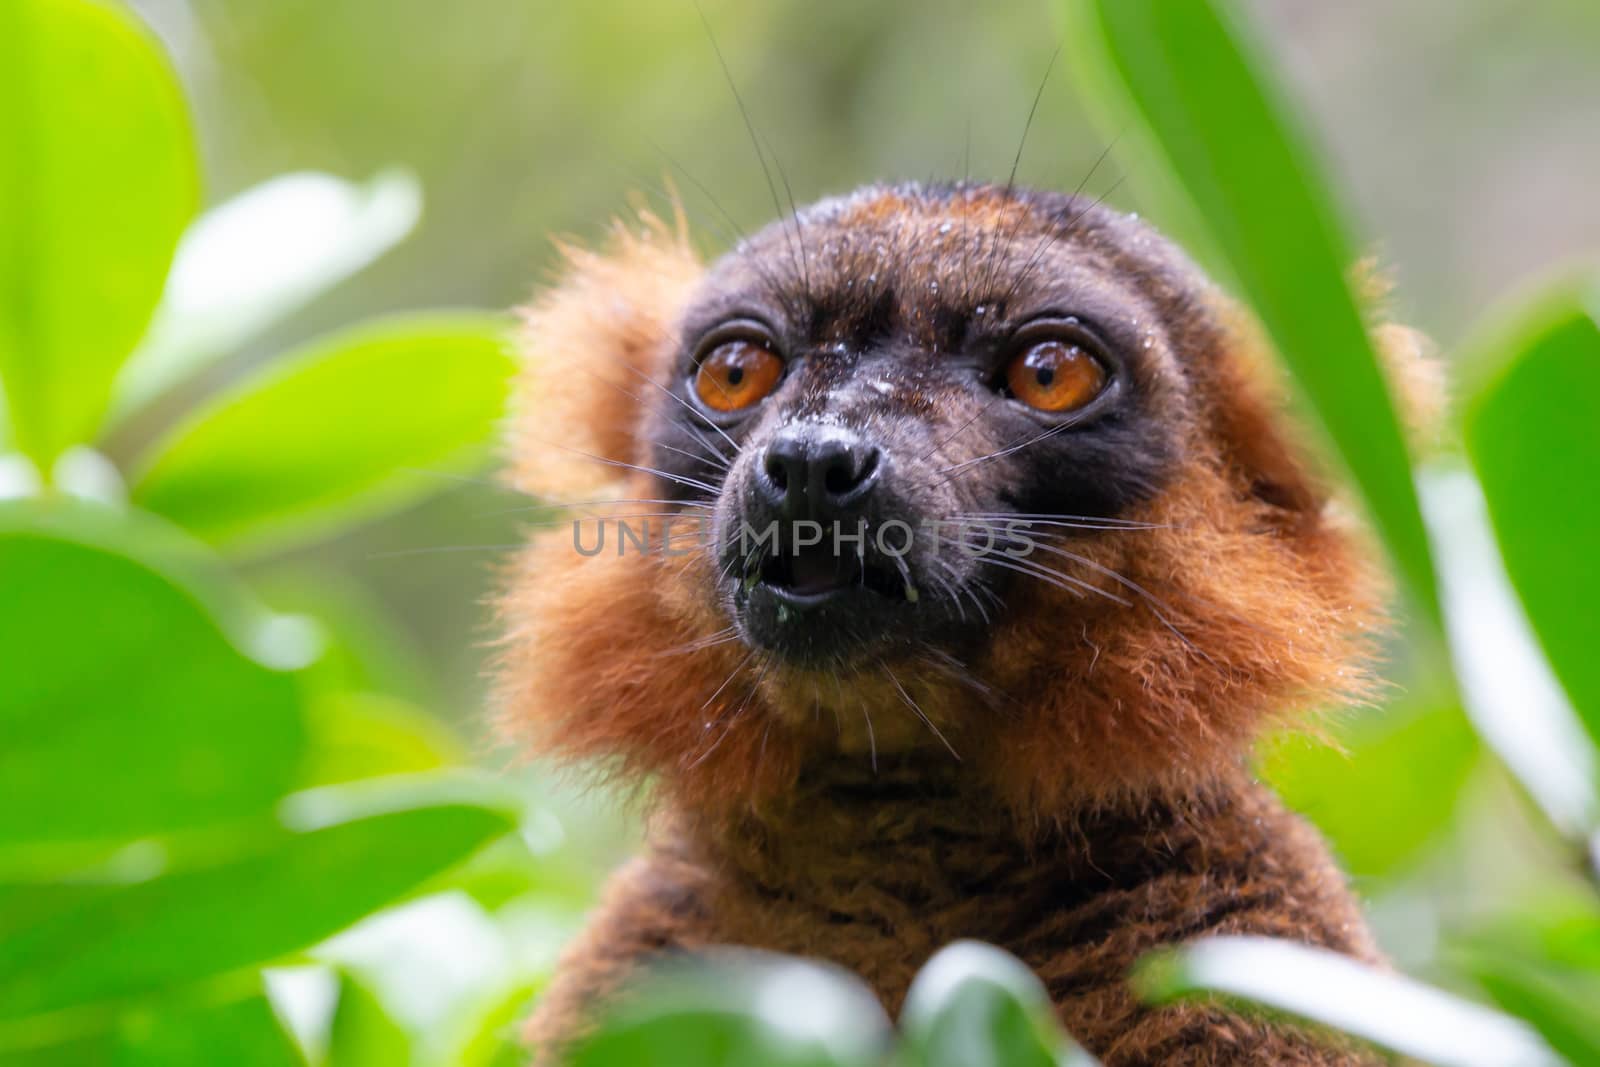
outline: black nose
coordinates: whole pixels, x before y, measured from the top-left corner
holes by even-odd
[[[852,431],[838,427],[803,424],[784,428],[765,450],[758,480],[763,495],[790,518],[836,516],[860,505],[870,493],[879,473],[879,449]]]

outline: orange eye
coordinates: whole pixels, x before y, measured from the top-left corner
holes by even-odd
[[[773,391],[783,371],[783,361],[774,353],[758,344],[743,340],[730,340],[717,346],[700,362],[693,382],[698,397],[707,407],[720,412],[731,412],[746,409],[758,403]]]
[[[1061,340],[1046,340],[1033,345],[1013,358],[1006,368],[1005,379],[1010,392],[1018,399],[1039,410],[1054,413],[1070,412],[1083,407],[1101,393],[1107,382],[1107,374],[1101,362],[1080,346]]]

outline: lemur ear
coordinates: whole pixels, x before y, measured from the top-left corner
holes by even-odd
[[[1290,390],[1257,325],[1239,312],[1226,318],[1229,341],[1214,366],[1215,382],[1225,401],[1213,406],[1226,462],[1243,481],[1245,490],[1261,501],[1287,512],[1305,515],[1319,513],[1333,492],[1307,440],[1283,414],[1291,403]],[[1414,450],[1425,453],[1437,440],[1445,403],[1442,371],[1428,339],[1418,331],[1391,322],[1372,325],[1371,332],[1401,423]]]
[[[1433,341],[1422,332],[1393,321],[1391,299],[1395,286],[1393,277],[1383,269],[1375,255],[1360,259],[1350,273],[1350,281],[1359,301],[1368,311],[1371,337],[1380,359],[1401,425],[1414,452],[1422,456],[1437,447],[1442,439],[1449,405],[1446,368]]]
[[[1296,425],[1285,417],[1292,400],[1287,380],[1274,359],[1260,326],[1238,307],[1229,307],[1220,317],[1224,325],[1221,349],[1208,364],[1207,383],[1215,395],[1208,405],[1223,461],[1240,492],[1291,516],[1316,515],[1327,501],[1330,491]]]
[[[661,395],[655,385],[672,353],[678,316],[704,267],[689,243],[685,218],[676,207],[670,224],[646,209],[639,209],[634,225],[618,219],[600,251],[558,241],[563,263],[557,279],[524,310],[518,340],[523,365],[514,391],[507,477],[516,489],[541,498],[573,500],[615,482],[624,472],[616,463],[639,463],[646,410]]]

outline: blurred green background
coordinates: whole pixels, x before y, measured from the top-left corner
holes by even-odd
[[[596,237],[636,192],[660,202],[664,179],[676,183],[708,252],[727,245],[724,220],[677,168],[688,171],[747,230],[773,216],[770,198],[701,22],[690,3],[559,3],[462,0],[445,8],[428,0],[137,0],[132,4],[169,46],[196,113],[207,202],[216,203],[284,170],[315,169],[358,180],[398,163],[419,175],[427,201],[417,231],[401,247],[252,346],[265,353],[365,314],[420,305],[515,306],[554,264],[549,234]],[[1332,163],[1336,186],[1398,282],[1399,317],[1452,346],[1483,306],[1564,261],[1600,250],[1600,201],[1591,190],[1600,166],[1600,7],[1582,0],[1523,5],[1467,0],[1319,4],[1249,3]],[[737,3],[703,4],[754,117],[802,200],[886,178],[1005,177],[1058,34],[1046,5]],[[514,525],[489,517],[477,490],[448,486],[444,497],[327,546],[326,558],[376,592],[417,639],[457,715],[478,722],[479,660],[465,634],[483,634],[477,603],[487,562],[468,553],[374,559],[374,552],[507,541]],[[1087,120],[1067,69],[1055,71],[1018,170],[1020,182],[1076,188],[1108,142]],[[1112,152],[1086,187],[1101,194],[1132,164]],[[1130,210],[1140,206],[1126,181],[1107,199]]]
[[[204,208],[287,172],[320,171],[362,184],[381,174],[389,228],[361,267],[253,331],[119,405],[97,448],[134,486],[134,501],[225,549],[225,562],[175,550],[206,588],[239,588],[269,606],[276,650],[322,642],[330,651],[305,671],[311,763],[262,795],[400,772],[456,771],[406,793],[413,817],[458,805],[460,819],[503,817],[512,825],[443,834],[437,862],[276,941],[195,965],[203,987],[135,973],[119,935],[104,942],[97,985],[62,965],[71,982],[51,993],[38,961],[66,951],[54,940],[106,901],[130,928],[161,929],[108,885],[167,885],[186,870],[214,870],[214,849],[163,823],[160,861],[137,849],[0,853],[0,1002],[0,1052],[55,1062],[204,1062],[262,1022],[260,997],[236,983],[239,965],[273,959],[272,1002],[305,1046],[286,1054],[333,1064],[515,1062],[511,1033],[555,950],[636,833],[625,806],[493,746],[484,675],[496,568],[530,516],[523,501],[495,487],[485,447],[493,389],[463,397],[459,423],[438,426],[439,448],[395,457],[355,512],[302,529],[291,498],[270,537],[231,544],[228,481],[257,442],[247,429],[173,440],[171,427],[272,379],[280,353],[312,345],[304,365],[342,366],[319,389],[366,383],[351,355],[367,344],[390,360],[409,344],[422,382],[431,344],[474,355],[485,384],[498,372],[492,337],[504,321],[459,309],[503,310],[524,300],[555,264],[550,234],[593,237],[639,193],[664,208],[666,183],[676,185],[708,255],[727,244],[723,212],[749,230],[773,215],[769,192],[694,4],[395,0],[128,0],[174,64],[194,122]],[[1476,390],[1497,335],[1478,326],[1483,311],[1564,263],[1599,256],[1600,6],[1584,0],[1517,5],[1480,0],[1311,4],[1262,1],[1240,5],[1309,130],[1362,250],[1376,253],[1397,278],[1396,316],[1434,336]],[[1335,725],[1342,748],[1287,738],[1263,746],[1263,769],[1328,835],[1353,875],[1385,948],[1404,972],[1530,1019],[1574,1064],[1600,1045],[1600,914],[1582,841],[1594,828],[1589,765],[1543,790],[1548,751],[1516,754],[1519,720],[1465,716],[1425,610],[1405,618],[1391,649],[1392,701]],[[1045,5],[702,3],[755,122],[802,201],[882,178],[1005,178],[1063,24]],[[1086,191],[1167,221],[1146,155],[1084,90],[1083,53],[1070,41],[1044,91],[1016,174],[1022,183]],[[39,520],[71,534],[71,574],[92,573],[101,547],[166,542],[170,530],[98,530],[99,518]],[[1528,464],[1481,452],[1470,425],[1460,431],[1492,498]],[[114,500],[120,476],[89,457],[57,481]],[[67,549],[21,538],[0,564],[17,581]],[[1540,612],[1536,578],[1507,560],[1535,622],[1562,615],[1593,621],[1588,603]],[[263,409],[282,443],[320,416],[281,399]],[[1591,490],[1589,458],[1546,450],[1533,460]],[[457,309],[447,317],[393,319],[388,342],[348,325],[418,308]],[[1487,403],[1477,425],[1520,435],[1524,422]],[[1533,353],[1542,318],[1501,335]],[[291,848],[272,831],[250,841],[263,857]],[[319,937],[399,902],[329,943]],[[31,528],[27,518],[0,521],[0,534]],[[341,812],[369,810],[335,788]],[[97,886],[81,904],[62,884]],[[147,635],[105,630],[134,649]],[[1439,450],[1460,465],[1461,441]]]

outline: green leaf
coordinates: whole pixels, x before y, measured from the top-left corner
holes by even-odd
[[[295,824],[315,827],[250,842],[251,852],[200,867],[89,895],[45,915],[0,943],[0,1019],[12,1019],[157,992],[275,959],[323,939],[404,895],[515,824],[506,812],[464,802],[430,804],[324,824],[323,819],[350,813],[338,789],[297,796],[289,812]],[[389,804],[403,802],[405,793],[392,791]]]
[[[232,1067],[305,1067],[306,1060],[280,1022],[266,996],[259,994],[226,1003],[163,1003],[132,1010],[119,1017],[111,1027],[90,1037],[35,1050],[7,1052],[5,1062],[12,1067],[209,1067],[222,1062]]]
[[[1071,22],[1066,40],[1089,92],[1108,112],[1107,130],[1132,132],[1145,148],[1135,173],[1181,231],[1200,235],[1201,250],[1214,249],[1229,268],[1357,483],[1386,542],[1423,611],[1438,620],[1435,580],[1404,441],[1376,354],[1346,277],[1354,261],[1324,181],[1258,50],[1218,0],[1177,3],[1129,3],[1124,0],[1061,0]]]
[[[528,1049],[520,1038],[521,1025],[528,1018],[531,1002],[543,985],[542,980],[517,980],[472,1004],[451,1023],[456,1034],[446,1042],[446,1051],[436,1059],[438,1063],[452,1067],[525,1067],[529,1060]]]
[[[215,359],[232,351],[319,294],[366,266],[409,234],[421,214],[421,191],[417,179],[407,171],[386,171],[360,185],[326,174],[307,172],[277,176],[208,211],[184,234],[151,329],[117,378],[115,404],[119,413],[141,406]]]
[[[796,959],[750,953],[730,953],[713,964],[663,967],[641,984],[596,1034],[583,1041],[569,1060],[574,1067],[774,1067],[876,1067],[889,1038],[889,1024],[875,998],[857,978],[835,969]]]
[[[1512,906],[1498,909],[1492,921],[1474,930],[1468,948],[1483,948],[1498,952],[1531,957],[1562,968],[1581,970],[1600,975],[1600,897],[1593,888],[1580,883],[1556,881]]]
[[[377,694],[347,692],[322,694],[313,698],[309,718],[311,745],[303,785],[324,785],[386,775],[419,773],[461,763],[465,754],[460,744],[438,720],[408,703]]]
[[[250,581],[252,592],[275,611],[314,618],[324,637],[324,651],[308,672],[313,689],[325,692],[354,691],[376,693],[433,709],[441,702],[436,681],[431,675],[428,653],[404,627],[405,620],[345,568],[330,565],[323,559],[312,565],[292,556],[292,562],[275,565],[265,572],[252,570]]]
[[[496,912],[510,905],[531,904],[545,911],[553,929],[559,929],[560,915],[576,920],[594,903],[596,871],[573,856],[570,849],[535,852],[529,848],[526,838],[561,825],[552,813],[536,807],[525,815],[521,834],[498,841],[452,871],[435,889],[462,891],[487,912]]]
[[[92,439],[107,406],[116,372],[144,331],[157,300],[175,246],[198,201],[197,167],[188,118],[175,77],[154,41],[117,6],[86,0],[8,0],[0,6],[0,186],[0,364],[14,441],[46,470],[66,446]]]
[[[1435,550],[1447,623],[1446,635],[1464,707],[1479,735],[1559,830],[1576,839],[1593,833],[1600,815],[1600,781],[1596,775],[1596,752],[1541,650],[1514,593],[1493,538],[1482,490],[1471,473],[1452,464],[1434,464],[1419,471],[1419,485],[1430,527],[1436,531]]]
[[[264,995],[208,1010],[141,1021],[138,1016],[123,1025],[122,1047],[113,1062],[116,1067],[208,1067],[218,1062],[219,1054],[224,1054],[229,1067],[304,1067],[305,1059]]]
[[[1364,716],[1355,729],[1342,731],[1337,747],[1299,734],[1286,734],[1263,748],[1258,769],[1291,808],[1312,820],[1330,841],[1348,873],[1359,878],[1393,874],[1452,822],[1462,789],[1479,760],[1480,748],[1470,722],[1455,704],[1443,703],[1418,710],[1392,707]]]
[[[439,489],[440,473],[465,470],[483,457],[505,405],[512,365],[497,317],[463,314],[404,318],[366,325],[322,341],[276,363],[205,406],[151,450],[132,486],[132,500],[215,544],[260,548],[320,534],[355,516],[369,516]]]
[[[1572,1064],[1600,1063],[1600,973],[1556,968],[1519,957],[1500,954],[1476,953],[1467,956],[1463,966],[1502,1009],[1529,1022],[1542,1034],[1546,1041]]]
[[[1498,909],[1488,922],[1475,927],[1463,940],[1446,947],[1445,956],[1454,969],[1471,976],[1501,1008],[1532,1023],[1556,1049],[1574,1064],[1600,1063],[1600,895],[1576,882],[1557,881],[1544,886],[1510,907]]]
[[[932,957],[919,973],[909,991],[900,1023],[911,1062],[922,1067],[1047,1067],[1051,1065],[1089,1065],[1096,1062],[1064,1037],[1043,984],[1018,960],[996,947],[970,941],[952,943]]]
[[[325,1067],[404,1067],[412,1061],[411,1039],[404,1028],[392,1017],[370,988],[348,971],[340,973],[337,1001],[331,1027]]]
[[[7,453],[0,450],[0,502],[39,496],[43,488],[43,481],[36,467],[28,457],[16,452]]]
[[[141,544],[136,530],[96,531],[85,510],[13,505],[0,508],[0,646],[7,661],[27,668],[8,672],[0,693],[0,776],[7,798],[0,806],[0,868],[17,869],[20,846],[69,846],[201,828],[267,812],[298,776],[305,744],[300,692],[293,676],[266,666],[238,647],[239,618],[220,621],[217,605],[238,595],[220,576],[185,575],[169,554],[130,555],[101,546],[111,539]]]
[[[1599,283],[1555,288],[1488,337],[1475,342],[1479,362],[1494,366],[1467,405],[1464,435],[1483,490],[1507,572],[1549,661],[1596,744],[1600,746],[1600,658],[1594,655],[1595,604],[1600,602],[1600,567],[1595,564],[1594,532],[1600,523],[1600,443],[1600,326],[1594,317],[1600,304]]]
[[[1211,937],[1184,949],[1161,952],[1141,962],[1134,983],[1146,999],[1161,1002],[1202,993],[1216,993],[1332,1027],[1405,1056],[1446,1067],[1560,1067],[1562,1061],[1535,1032],[1517,1020],[1390,972],[1378,970],[1327,950],[1267,937]]]

